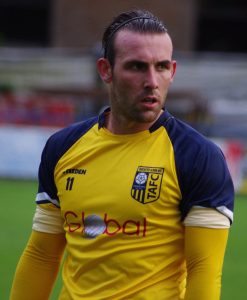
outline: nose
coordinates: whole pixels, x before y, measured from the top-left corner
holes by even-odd
[[[155,69],[156,68],[150,68],[146,71],[145,75],[144,86],[147,89],[157,89],[158,87],[158,75]]]

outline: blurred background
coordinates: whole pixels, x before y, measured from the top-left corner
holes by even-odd
[[[220,144],[227,158],[233,176],[236,189],[242,193],[247,193],[247,173],[246,151],[247,131],[247,40],[246,36],[247,20],[247,2],[243,0],[186,0],[138,0],[119,1],[111,0],[79,0],[75,1],[61,0],[0,0],[0,176],[9,177],[35,178],[41,150],[48,136],[55,130],[76,121],[82,120],[98,113],[108,102],[106,91],[96,72],[95,62],[101,51],[101,37],[105,27],[115,15],[122,11],[138,7],[150,10],[165,22],[173,39],[175,51],[174,56],[178,63],[177,74],[168,98],[167,107],[176,116],[185,120],[197,129]]]
[[[247,137],[247,41],[246,37],[247,19],[247,2],[243,0],[186,0],[138,0],[119,1],[111,0],[79,0],[75,1],[61,0],[0,0],[0,177],[36,178],[40,154],[46,139],[54,130],[96,114],[108,103],[106,91],[96,72],[95,62],[101,51],[101,37],[105,27],[115,15],[122,11],[140,7],[151,11],[165,22],[173,39],[175,51],[174,56],[178,63],[177,74],[168,98],[167,107],[172,113],[188,122],[197,129],[220,144],[227,158],[233,176],[236,189],[242,193],[247,193],[246,141]]]
[[[175,80],[171,87],[167,102],[167,107],[171,113],[189,123],[220,146],[224,153],[233,178],[236,191],[235,221],[232,230],[227,251],[223,275],[223,300],[242,300],[246,286],[246,252],[247,238],[246,233],[247,221],[246,217],[247,181],[247,40],[246,36],[247,22],[247,0],[241,0],[78,0],[0,0],[0,189],[1,193],[0,210],[1,269],[0,288],[0,299],[7,299],[16,265],[31,230],[32,218],[35,207],[34,199],[37,188],[37,173],[41,152],[48,137],[59,128],[95,115],[108,104],[107,93],[97,74],[95,62],[101,53],[101,37],[106,26],[114,16],[123,11],[135,8],[148,9],[164,21],[174,42],[174,57],[178,64]],[[52,300],[56,300],[61,286],[61,281],[59,277]]]

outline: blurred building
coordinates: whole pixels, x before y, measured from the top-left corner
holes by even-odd
[[[197,21],[197,0],[191,0],[184,1],[178,0],[152,0],[139,0],[117,1],[113,0],[103,1],[98,0],[94,1],[87,0],[77,1],[57,0],[54,9],[54,23],[52,41],[55,46],[63,46],[77,47],[84,46],[89,47],[100,40],[105,27],[111,21],[113,16],[116,16],[119,12],[128,10],[134,8],[143,8],[151,11],[163,20],[174,37],[175,46],[179,49],[184,50],[190,50],[194,49],[194,44],[196,31],[194,25]]]
[[[1,146],[0,165],[0,177],[35,177],[38,166],[41,151],[47,137],[58,127],[63,127],[73,122],[82,120],[98,113],[109,102],[106,90],[97,76],[95,65],[95,48],[100,42],[103,31],[112,18],[121,12],[136,8],[143,8],[151,11],[165,22],[174,42],[175,56],[178,66],[175,80],[171,87],[166,104],[169,111],[178,117],[185,120],[218,143],[226,154],[237,191],[247,193],[247,91],[246,87],[247,67],[247,39],[245,38],[247,25],[247,4],[246,0],[84,0],[0,0],[0,142]]]
[[[166,104],[172,111],[193,124],[215,119],[225,121],[225,115],[229,120],[229,115],[240,123],[245,116],[247,94],[245,80],[247,73],[246,59],[247,41],[244,37],[247,24],[247,0],[125,0],[78,0],[74,1],[64,0],[0,0],[0,123],[11,122],[30,124],[52,124],[62,126],[74,120],[81,119],[96,113],[107,103],[107,95],[99,81],[95,66],[95,48],[99,43],[105,27],[120,12],[136,8],[143,8],[151,11],[165,22],[173,39],[175,51],[175,58],[178,62],[178,72],[168,97],[173,99]],[[231,101],[237,109],[241,104],[242,110],[233,111]],[[62,112],[65,117],[54,117]],[[13,92],[18,91],[13,99]],[[64,102],[64,108],[59,104]],[[237,100],[240,104],[235,106]]]
[[[123,1],[109,0],[78,0],[74,1],[64,0],[0,0],[0,45],[9,46],[35,46],[58,47],[92,47],[100,40],[104,28],[114,16],[120,12],[134,8],[143,8],[151,11],[162,19],[166,23],[173,38],[176,49],[182,51],[198,51],[247,52],[247,42],[245,38],[245,30],[247,26],[247,2],[244,0],[174,0],[132,0]]]

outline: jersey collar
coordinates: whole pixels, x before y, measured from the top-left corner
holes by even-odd
[[[149,129],[150,132],[153,132],[162,126],[164,126],[164,122],[165,124],[172,116],[165,108],[163,112],[160,116],[156,121]],[[98,121],[98,129],[103,128],[105,123],[106,117],[106,116],[110,111],[110,107],[107,107],[104,111],[99,114]]]

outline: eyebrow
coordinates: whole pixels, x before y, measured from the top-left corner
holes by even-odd
[[[161,60],[163,61],[159,61],[158,64],[172,65],[170,64],[172,64],[172,60]]]
[[[135,59],[127,61],[126,60],[125,65],[129,66],[128,65],[136,64],[145,65],[149,65],[149,63],[144,60],[138,59]],[[166,65],[170,65],[172,64],[172,60],[169,60],[168,59],[164,60],[158,61],[154,64],[157,65],[163,64]]]

